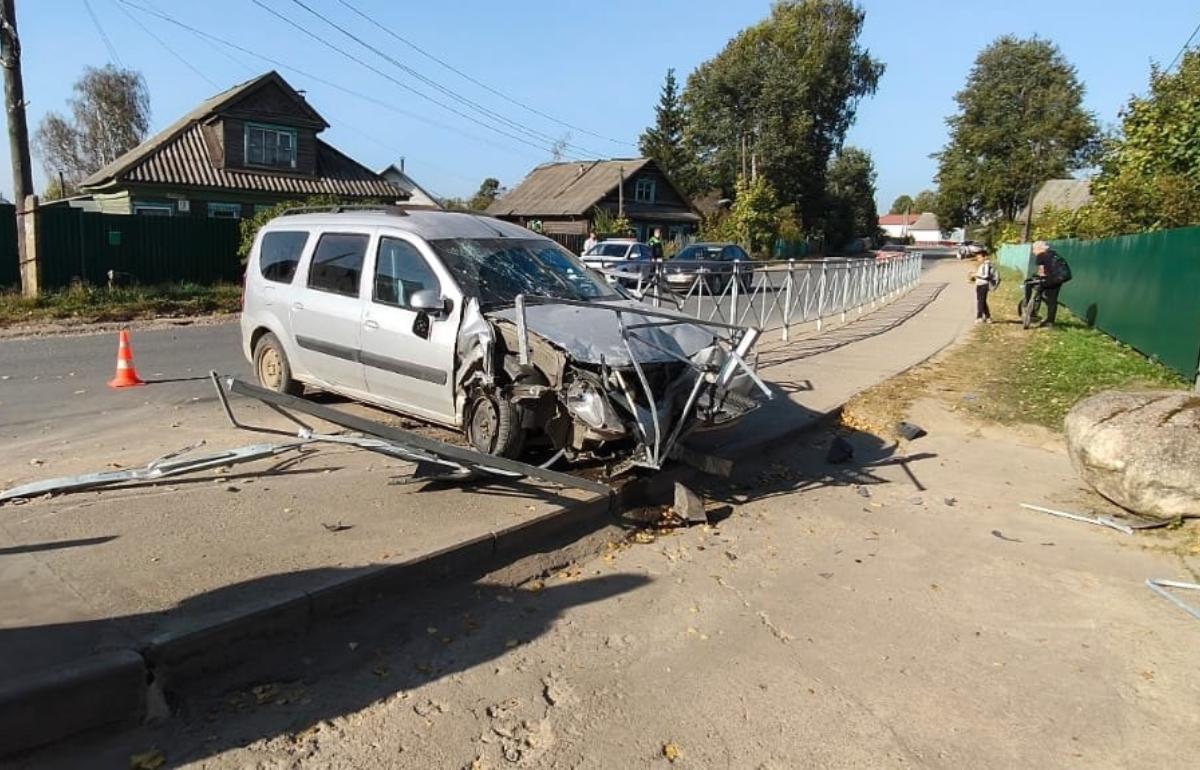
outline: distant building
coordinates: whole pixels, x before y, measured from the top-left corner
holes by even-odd
[[[1036,221],[1039,215],[1048,208],[1069,211],[1075,211],[1091,202],[1090,180],[1064,179],[1052,179],[1045,181],[1035,194],[1033,200],[1033,220]],[[1016,221],[1023,224],[1029,213],[1028,204],[1017,214]]]
[[[615,219],[621,208],[641,241],[649,238],[655,228],[661,228],[665,237],[671,238],[695,232],[701,219],[691,203],[659,168],[654,160],[646,158],[547,163],[534,168],[520,184],[487,207],[488,214],[554,235],[581,236],[592,226],[595,209],[599,208]]]
[[[917,221],[920,215],[913,213],[908,214],[888,214],[879,217],[879,227],[884,233],[886,237],[897,239],[905,239],[909,234],[910,227]]]
[[[930,212],[924,212],[908,227],[908,233],[915,243],[936,243],[943,240],[942,232],[936,215]]]
[[[80,188],[105,213],[221,218],[234,219],[253,216],[258,210],[280,203],[316,195],[329,195],[347,199],[407,200],[407,193],[317,137],[329,125],[308,103],[305,97],[273,70],[209,98],[174,123],[82,181]]]
[[[403,158],[398,168],[394,163],[378,173],[385,180],[398,187],[409,195],[405,205],[409,207],[415,207],[435,209],[440,209],[444,208],[437,199],[412,179],[405,171]]]

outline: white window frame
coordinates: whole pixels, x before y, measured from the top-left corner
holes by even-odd
[[[297,168],[298,146],[298,130],[291,128],[264,123],[246,122],[244,130],[244,161],[247,166],[267,168],[289,168],[293,169]],[[261,131],[263,135],[263,159],[255,161],[250,158],[250,137],[252,131]],[[290,160],[285,163],[278,163],[279,146],[278,137],[287,135],[290,140]],[[275,136],[274,150],[277,161],[273,163],[266,160],[267,152],[267,136]]]
[[[636,202],[652,204],[656,202],[656,181],[645,177],[635,180],[635,193],[634,198]],[[643,194],[643,189],[648,189],[648,195]]]
[[[235,203],[207,202],[207,218],[235,219],[242,219],[242,205]],[[222,212],[231,213],[233,216],[221,216],[216,212]]]
[[[133,201],[133,214],[137,215],[149,212],[161,212],[152,215],[169,216],[174,216],[175,212],[175,205],[169,202],[151,201]]]

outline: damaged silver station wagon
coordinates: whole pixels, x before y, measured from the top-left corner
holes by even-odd
[[[658,310],[613,287],[553,241],[511,223],[474,214],[388,207],[288,213],[269,222],[257,235],[247,268],[241,326],[244,351],[263,387],[296,395],[307,385],[465,432],[470,443],[481,452],[517,458],[531,442],[550,447],[553,460],[597,458],[615,463],[614,472],[636,465],[659,467],[691,430],[731,423],[756,406],[752,390],[768,391],[745,361],[758,336],[757,330],[713,323]]]

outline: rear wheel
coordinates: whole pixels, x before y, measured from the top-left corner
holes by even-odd
[[[508,401],[493,394],[478,393],[473,398],[468,411],[466,425],[467,438],[475,449],[484,453],[514,459],[519,458],[523,449],[525,436],[519,408]]]
[[[297,396],[302,394],[303,386],[297,381],[293,379],[288,359],[282,345],[273,333],[268,332],[259,339],[254,348],[254,367],[256,376],[261,386],[272,391]]]

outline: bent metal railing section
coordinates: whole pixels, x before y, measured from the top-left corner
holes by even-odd
[[[612,262],[600,268],[610,282],[624,286],[632,295],[661,308],[665,305],[703,320],[754,327],[762,331],[780,329],[783,341],[789,340],[789,330],[792,325],[814,322],[818,331],[834,316],[845,322],[851,312],[861,313],[887,302],[918,285],[922,268],[922,254],[915,252],[892,257],[754,262],[677,261],[637,262]]]

